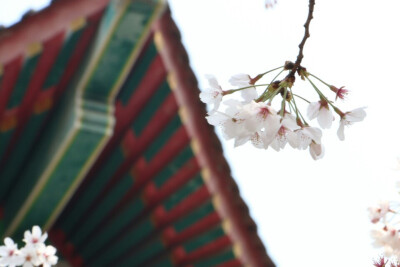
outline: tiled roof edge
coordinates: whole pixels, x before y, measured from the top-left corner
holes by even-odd
[[[0,64],[6,64],[15,57],[26,51],[28,46],[37,43],[41,43],[58,33],[65,31],[69,24],[65,23],[69,20],[72,24],[77,21],[87,17],[105,8],[110,0],[58,0],[60,1],[55,1],[48,7],[36,13],[29,14],[23,18],[20,22],[8,28],[2,29],[0,31]]]

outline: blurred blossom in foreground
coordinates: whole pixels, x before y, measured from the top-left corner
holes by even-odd
[[[43,233],[39,226],[33,226],[32,231],[27,230],[24,234],[24,238],[25,246],[20,249],[19,250],[17,246],[11,238],[7,237],[4,240],[4,246],[0,246],[0,266],[24,266],[22,267],[38,266],[49,267],[58,263],[58,257],[54,254],[56,254],[56,249],[50,245],[46,246],[45,241],[47,238],[47,233]]]

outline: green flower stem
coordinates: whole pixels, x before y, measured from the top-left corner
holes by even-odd
[[[294,112],[292,111],[295,110],[295,111],[296,113],[296,117],[297,115],[297,109],[296,111],[295,108],[294,109],[293,105],[290,101],[289,103],[289,111],[290,113]]]
[[[258,75],[256,76],[261,76],[261,77],[271,72],[279,69],[284,67],[285,66],[281,66],[276,68],[275,68],[264,73]]]
[[[287,88],[285,87],[284,91],[284,95],[282,100],[281,107],[280,116],[283,117],[285,109],[286,98],[287,94]]]
[[[293,96],[295,96],[299,98],[308,103],[309,103],[311,102],[306,99],[296,94],[293,94]]]
[[[292,102],[291,100],[289,103],[289,106],[291,111],[294,110],[296,114],[296,119],[299,118],[300,118],[298,112],[297,107],[296,109]]]
[[[271,103],[276,95],[278,94],[283,87],[281,86],[279,86],[268,98],[264,100],[264,101],[269,99],[269,103]]]
[[[294,98],[293,97],[291,102],[288,103],[293,104],[291,103],[293,100],[294,107],[296,114],[296,118],[299,118],[299,112]],[[294,95],[293,92],[292,95]]]
[[[312,85],[320,97],[320,98],[324,100],[333,108],[336,113],[342,117],[344,113],[342,111],[332,104],[332,102],[327,99],[315,85],[308,77],[306,77],[307,79]]]
[[[322,80],[318,77],[310,73],[308,74],[310,75],[318,80],[327,86],[330,87],[331,85]]]
[[[308,124],[301,113],[297,106],[295,99],[296,98],[292,98],[293,103],[295,107],[296,113],[296,118],[300,117],[299,116],[299,114],[302,120],[305,125],[309,125]],[[294,95],[296,94],[291,93]]]
[[[311,84],[321,99],[325,100],[327,103],[331,104],[330,102],[322,93],[310,79],[306,76],[307,79]]]
[[[269,97],[267,98],[264,97],[267,96],[269,86],[268,86],[258,99],[257,98],[256,102],[264,101],[269,99]],[[272,80],[270,83],[271,84],[275,81],[278,76],[279,78],[279,75],[285,70],[281,70]]]
[[[250,88],[252,88],[260,86],[269,86],[269,84],[260,84],[258,85],[253,85],[237,89],[231,89],[224,91],[223,90],[223,95],[226,95],[231,94],[235,92]]]

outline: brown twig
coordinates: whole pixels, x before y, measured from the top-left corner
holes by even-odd
[[[305,31],[305,33],[301,42],[299,45],[299,53],[293,67],[287,76],[288,77],[294,77],[294,75],[297,70],[300,66],[302,60],[304,56],[303,53],[303,49],[306,41],[309,36],[310,38],[309,27],[310,23],[313,17],[314,6],[315,4],[315,0],[310,0],[309,3],[309,10],[307,19],[304,25]]]

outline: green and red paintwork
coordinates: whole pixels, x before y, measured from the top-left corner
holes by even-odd
[[[75,266],[273,266],[257,234],[255,226],[232,178],[217,138],[204,118],[206,113],[204,105],[199,102],[197,83],[192,72],[177,29],[164,2],[160,0],[78,1],[58,0],[45,10],[26,18],[18,24],[0,33],[0,169],[1,235],[21,236],[24,230],[37,223],[49,231],[51,240],[65,259]]]

